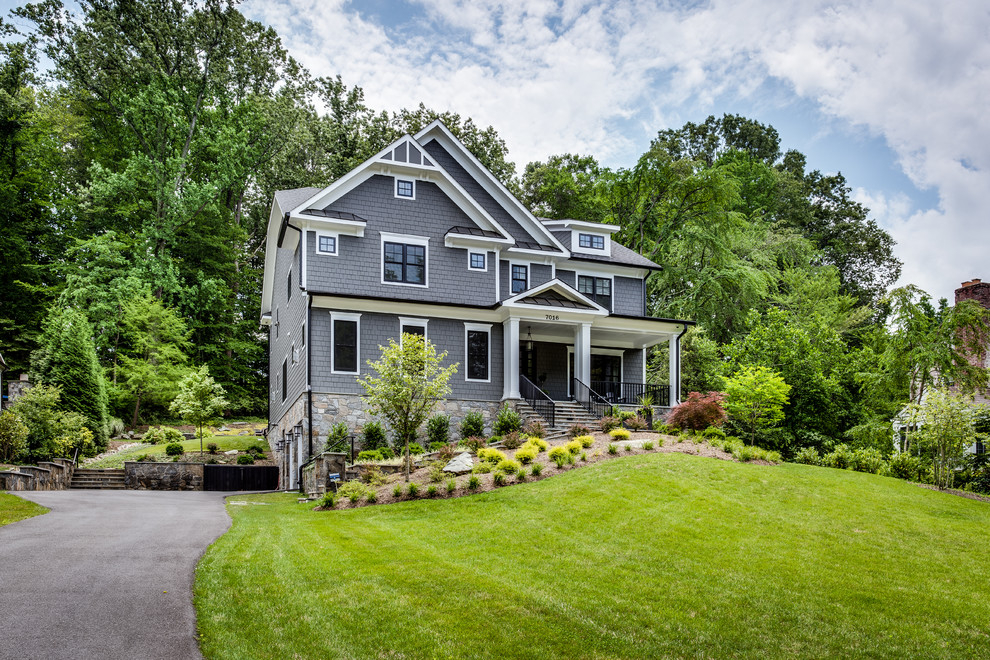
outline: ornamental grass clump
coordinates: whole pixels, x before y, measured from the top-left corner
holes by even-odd
[[[401,484],[396,484],[393,490],[393,497],[397,499],[401,498],[403,494],[403,488]]]
[[[499,486],[503,486],[506,482],[506,477],[504,472],[496,471],[493,475],[493,481],[494,485]]]
[[[495,471],[510,474],[517,472],[521,469],[520,463],[511,459],[505,458],[498,463],[495,467]]]
[[[336,504],[336,494],[332,492],[326,492],[317,503],[319,508],[323,510],[333,509]]]
[[[438,488],[436,484],[430,484],[427,489],[426,493],[426,497],[431,498],[435,497],[438,493]]]
[[[644,441],[642,448],[647,451],[650,451],[654,449],[654,443],[650,441],[646,441],[645,443]]]
[[[556,463],[557,467],[561,468],[565,465],[573,461],[573,456],[567,448],[563,446],[557,446],[550,449],[548,456],[550,460]]]
[[[590,435],[585,434],[580,436],[574,437],[573,441],[580,443],[583,448],[588,448],[592,446],[594,442],[594,438]]]
[[[543,468],[543,464],[539,463],[533,463],[530,468],[530,472],[532,476],[536,477],[541,475]]]
[[[618,454],[618,448],[617,446],[613,444],[609,444],[608,447],[608,452],[610,455],[614,455]]]
[[[352,503],[356,503],[361,499],[367,496],[369,489],[361,482],[357,480],[353,480],[345,483],[339,488],[337,494],[342,497],[346,497]]]
[[[537,456],[539,452],[534,445],[526,444],[515,452],[514,455],[515,460],[524,465],[532,462]]]
[[[494,448],[483,447],[478,450],[477,454],[479,461],[493,464],[493,465],[498,463],[506,458],[505,454],[499,450]]]
[[[582,448],[583,448],[582,443],[576,440],[572,440],[564,445],[570,454],[575,455],[581,452]]]
[[[609,435],[615,440],[621,441],[628,440],[631,436],[630,432],[625,429],[617,428],[610,431]]]
[[[419,489],[418,485],[414,482],[409,482],[407,488],[407,494],[411,497],[416,497],[418,493]]]
[[[446,485],[446,489],[448,494],[452,494],[456,489],[456,480],[452,478],[447,481]]]
[[[520,468],[515,474],[515,478],[517,482],[522,482],[526,481],[526,473],[525,469],[520,467]]]
[[[468,481],[468,488],[471,490],[475,490],[479,487],[480,481],[479,476],[472,474]]]

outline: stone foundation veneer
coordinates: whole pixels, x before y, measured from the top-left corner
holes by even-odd
[[[70,459],[56,458],[49,462],[42,462],[37,466],[21,466],[9,471],[0,472],[0,490],[13,491],[44,490],[63,490],[68,488],[71,482],[75,465]]]
[[[200,463],[172,462],[124,462],[125,484],[126,489],[149,490],[203,490],[204,465]]]

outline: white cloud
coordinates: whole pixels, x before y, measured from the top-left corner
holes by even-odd
[[[292,54],[317,75],[342,75],[347,84],[363,86],[370,106],[394,110],[423,102],[439,110],[454,110],[498,129],[519,165],[565,151],[589,153],[608,163],[629,165],[666,120],[681,124],[685,105],[717,113],[716,99],[754,94],[768,78],[783,81],[796,95],[815,101],[825,117],[884,138],[897,155],[899,165],[919,188],[935,187],[940,201],[937,209],[909,209],[893,190],[873,193],[873,210],[899,242],[898,253],[905,263],[905,278],[944,296],[961,280],[979,275],[984,262],[977,246],[987,244],[990,232],[983,221],[984,192],[990,188],[990,128],[983,115],[990,102],[990,12],[972,0],[940,2],[893,0],[864,1],[839,5],[815,1],[782,3],[772,8],[758,0],[717,0],[694,7],[672,8],[650,0],[570,1],[420,0],[423,18],[392,31],[359,14],[361,3],[302,0],[250,0],[244,11],[279,30]]]

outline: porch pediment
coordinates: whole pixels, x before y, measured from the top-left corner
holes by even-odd
[[[554,279],[545,283],[522,292],[504,301],[501,306],[510,308],[533,309],[544,311],[548,308],[575,313],[582,313],[595,316],[605,316],[609,314],[608,310],[560,280]]]

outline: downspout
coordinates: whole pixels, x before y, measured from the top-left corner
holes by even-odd
[[[680,345],[681,338],[685,335],[688,330],[688,325],[685,324],[682,331],[678,335],[675,342],[676,356],[676,362],[677,386],[676,399],[679,404],[680,402],[681,376],[680,349],[681,343]]]
[[[311,319],[312,297],[307,294],[307,301],[306,345],[307,349],[306,358],[306,371],[307,379],[306,386],[308,398],[308,448],[310,460],[312,459],[313,451],[313,425],[312,402],[311,367],[311,350],[312,346],[311,335]]]

